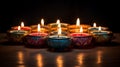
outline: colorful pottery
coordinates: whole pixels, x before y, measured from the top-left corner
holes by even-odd
[[[92,46],[93,46],[93,38],[90,34],[86,33],[74,33],[70,34],[72,41],[72,43],[75,47],[80,48],[88,48]]]
[[[72,25],[70,25],[68,26],[70,34],[71,33],[75,33],[79,32],[80,27],[83,27],[83,32],[86,33],[88,32],[88,28],[92,26],[85,24],[81,24],[80,26]]]
[[[91,33],[95,39],[96,44],[97,43],[100,43],[111,42],[111,41],[113,38],[113,33],[110,31],[92,31]]]
[[[28,31],[18,30],[11,30],[7,32],[8,40],[12,42],[23,42],[22,38],[28,34]]]
[[[49,36],[48,41],[48,46],[49,48],[54,50],[57,51],[64,51],[70,49],[71,45],[71,39],[69,37],[65,36],[58,36],[60,37],[56,36]]]
[[[37,47],[35,48],[39,47],[37,48],[42,47],[46,47],[46,41],[48,34],[46,33],[31,33],[24,38],[24,42],[26,47]]]

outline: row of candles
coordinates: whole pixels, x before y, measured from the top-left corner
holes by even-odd
[[[96,23],[93,24],[93,26],[85,24],[80,24],[80,20],[78,17],[75,25],[71,25],[67,23],[61,23],[59,19],[58,19],[56,23],[50,23],[46,25],[44,23],[44,19],[41,19],[41,24],[28,26],[24,26],[24,22],[21,22],[21,26],[15,26],[11,27],[11,28],[8,32],[8,37],[10,41],[22,42],[25,43],[25,46],[30,46],[41,47],[46,45],[53,49],[64,50],[62,49],[70,48],[72,44],[73,45],[77,47],[82,48],[84,47],[93,45],[93,43],[101,43],[108,42],[112,39],[113,35],[112,31],[109,30],[108,27],[106,27],[96,26]]]

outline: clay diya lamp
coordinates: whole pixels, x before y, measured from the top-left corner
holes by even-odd
[[[67,51],[71,50],[71,38],[67,36],[61,34],[61,30],[62,32],[61,28],[58,28],[58,34],[56,35],[51,35],[49,36],[47,42],[48,40],[48,46],[49,50],[54,51]]]
[[[21,30],[28,31],[29,34],[31,31],[31,27],[27,26],[24,26],[24,22],[21,22]],[[17,30],[18,28],[18,26],[14,26],[10,28],[13,30]]]
[[[65,23],[60,23],[60,19],[59,21],[58,19],[56,23],[51,23],[47,25],[49,26],[51,33],[53,31],[57,31],[58,28],[58,24],[61,24],[61,27],[62,31],[68,31],[68,28],[69,24]]]
[[[68,26],[70,34],[71,33],[79,32],[80,27],[82,26],[84,34],[85,33],[89,32],[88,31],[88,28],[92,26],[85,24],[80,24],[80,20],[81,19],[77,18],[76,25],[70,25]]]
[[[99,29],[100,28],[96,26],[96,23],[93,23],[93,27],[89,27],[88,30],[90,32],[94,31],[98,31]],[[105,30],[104,31],[108,30],[108,27],[101,27],[101,30]]]
[[[94,37],[95,38],[95,42],[98,43],[104,43],[111,42],[112,38],[113,40],[113,35],[112,31],[107,31],[101,30],[101,26],[99,26],[99,30],[98,31],[94,31],[90,32]]]
[[[47,33],[39,32],[41,31],[40,24],[38,24],[38,32],[34,33],[31,33],[27,35],[24,39],[25,45],[25,47],[30,47],[37,48],[46,47],[46,43],[47,45],[46,40],[48,36],[48,34]]]
[[[11,30],[7,31],[8,40],[12,42],[18,42],[23,43],[23,37],[27,35],[28,33],[28,31],[22,30],[21,30],[20,26],[18,26],[18,30]]]
[[[48,33],[49,31],[49,27],[48,26],[44,24],[44,19],[41,19],[41,32],[44,33]],[[39,26],[37,25],[31,25],[30,27],[32,28],[31,32],[34,33],[38,32],[37,27]]]
[[[61,33],[62,33],[62,35],[68,35],[69,32],[68,32],[68,28],[66,28],[66,31],[65,28],[63,28],[61,27],[63,23],[60,23],[60,20],[57,20],[57,27],[55,28],[54,29],[56,29],[56,30],[51,30],[51,29],[53,29],[53,28],[50,28],[50,33],[49,33],[50,35],[57,35],[58,34],[58,28],[60,27],[62,31]],[[67,27],[67,26],[66,27]]]
[[[87,33],[83,33],[83,30],[81,26],[80,31],[79,33],[71,33],[70,36],[72,40],[72,45],[76,48],[89,48],[93,47],[93,38],[91,34]]]

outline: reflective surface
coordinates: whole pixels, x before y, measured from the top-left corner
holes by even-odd
[[[23,46],[2,46],[1,44],[0,49],[0,67],[104,67],[102,66],[107,67],[111,67],[115,66],[116,67],[120,66],[119,61],[120,63],[120,48],[119,44],[118,46],[100,46],[95,48],[89,49],[74,49],[73,51],[69,52],[51,52],[46,50],[48,49],[36,49],[26,48]]]
[[[118,39],[112,40],[117,42],[119,43],[104,44],[104,47],[103,45],[94,47],[95,48],[87,49],[73,49],[72,51],[68,52],[51,52],[44,48],[39,49],[31,48],[26,48],[22,45],[19,44],[19,45],[12,44],[8,43],[9,44],[1,43],[0,44],[0,67],[120,67],[120,39],[117,34],[116,36],[117,36],[116,38]],[[98,45],[97,43],[96,45]]]

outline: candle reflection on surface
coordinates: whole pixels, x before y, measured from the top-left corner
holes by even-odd
[[[101,59],[102,55],[101,57],[102,51],[98,51],[97,54],[97,64],[99,64],[103,61]]]
[[[19,51],[18,54],[18,62],[19,66],[17,67],[25,67],[24,62],[24,55],[22,51]]]
[[[41,54],[37,54],[36,58],[37,62],[37,66],[39,67],[43,67],[43,61],[42,60],[43,58]]]
[[[20,64],[24,64],[24,61],[23,52],[19,51],[18,54],[18,63]]]
[[[19,65],[21,66],[17,66],[20,67],[26,67],[23,65]]]
[[[80,66],[81,65],[83,64],[84,54],[80,54],[82,53],[78,54],[77,59],[77,60]]]
[[[63,67],[63,57],[62,56],[58,56],[56,59],[57,65],[57,67]]]

